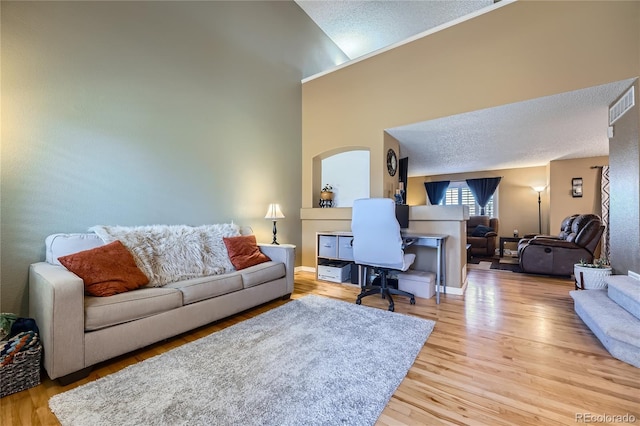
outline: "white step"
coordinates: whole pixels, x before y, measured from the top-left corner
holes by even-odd
[[[569,292],[574,301],[574,307],[575,311],[601,342],[608,351],[616,358],[640,368],[640,320],[607,296],[608,290],[579,290]]]
[[[636,317],[640,319],[640,281],[626,275],[612,275],[605,278],[608,289],[608,297]]]

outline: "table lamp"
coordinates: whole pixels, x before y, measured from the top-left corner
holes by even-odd
[[[273,220],[273,239],[272,244],[279,245],[276,238],[277,231],[276,224],[277,220],[285,217],[280,208],[279,204],[273,203],[268,206],[267,212],[265,216],[265,219]]]

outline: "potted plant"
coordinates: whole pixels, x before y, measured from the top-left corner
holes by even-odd
[[[321,190],[321,195],[320,195],[322,200],[332,200],[334,195],[332,191],[333,187],[329,184],[325,184]]]
[[[576,289],[590,290],[593,289],[605,289],[607,285],[604,278],[612,274],[612,269],[607,258],[601,258],[593,260],[593,263],[588,263],[582,258],[579,263],[574,265],[574,273]]]

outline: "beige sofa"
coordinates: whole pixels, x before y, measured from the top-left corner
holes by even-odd
[[[69,383],[87,375],[95,364],[204,325],[277,298],[288,298],[293,291],[294,251],[296,246],[259,244],[260,249],[271,261],[230,273],[193,278],[157,287],[147,287],[106,297],[85,296],[83,280],[56,262],[58,257],[104,244],[95,234],[57,234],[46,239],[46,261],[32,264],[29,273],[30,315],[38,324],[44,349],[44,366],[50,378]]]

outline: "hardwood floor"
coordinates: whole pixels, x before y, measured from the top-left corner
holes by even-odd
[[[504,271],[469,270],[469,284],[465,296],[444,295],[439,306],[433,299],[419,299],[413,306],[403,297],[395,297],[396,312],[436,320],[436,326],[409,372],[378,420],[378,425],[530,425],[564,425],[580,423],[640,423],[640,370],[611,357],[592,333],[574,313],[572,300],[568,293],[574,287],[571,280],[531,276]],[[0,425],[21,425],[60,424],[48,408],[48,398],[55,394],[96,379],[269,310],[287,302],[275,301],[247,312],[99,365],[88,378],[65,387],[45,378],[39,386],[0,399]],[[298,273],[293,298],[314,294],[349,301],[355,301],[357,287],[315,281],[312,273]],[[363,305],[387,308],[384,300],[371,295],[363,300]]]

